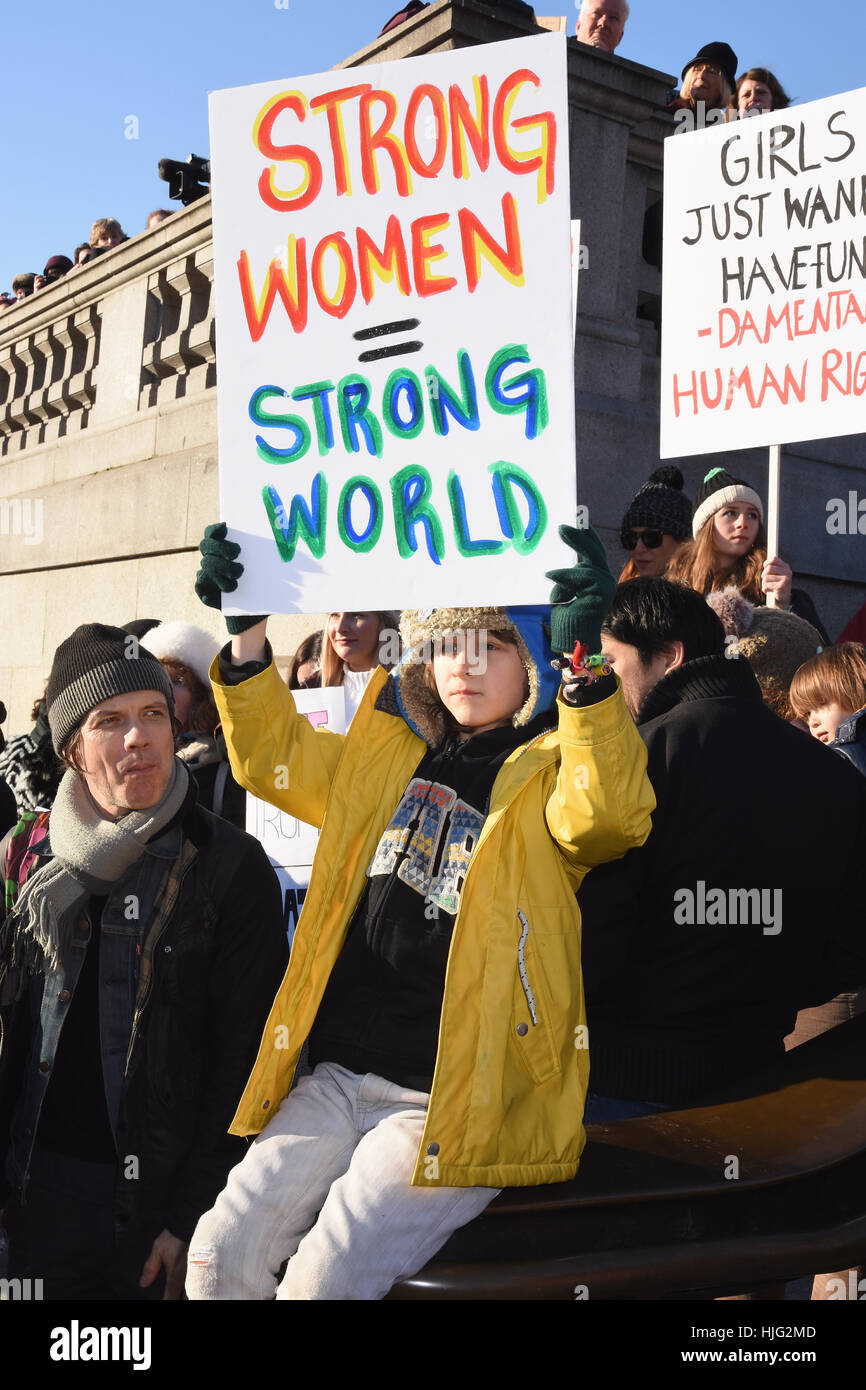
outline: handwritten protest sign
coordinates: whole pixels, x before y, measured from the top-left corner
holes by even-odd
[[[866,385],[866,93],[862,90],[668,139],[665,148],[661,455],[667,457],[852,434],[863,431]]]
[[[268,803],[247,794],[246,828],[263,846],[279,880],[283,896],[284,919],[290,939],[293,935],[309,882],[310,871],[318,842],[318,830]],[[305,715],[315,729],[326,728],[336,733],[346,733],[345,695],[342,687],[330,687],[325,689],[292,691],[298,713]]]
[[[272,612],[543,601],[549,592],[544,570],[568,562],[556,524],[573,519],[575,487],[571,265],[565,39],[547,34],[442,54],[217,92],[211,102],[221,508],[246,567],[233,611]]]

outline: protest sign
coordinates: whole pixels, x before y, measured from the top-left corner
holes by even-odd
[[[547,35],[214,93],[211,108],[221,510],[246,568],[229,613],[337,610],[545,601],[549,587],[543,572],[569,561],[556,525],[573,519],[575,491],[571,238],[565,39]]]
[[[862,90],[673,137],[665,143],[661,456],[670,457],[852,434],[863,431],[866,383],[866,91]]]
[[[291,940],[304,899],[318,840],[318,830],[270,804],[247,794],[246,828],[263,846],[279,880],[283,896],[284,921]],[[340,686],[314,690],[292,691],[297,710],[317,729],[324,728],[336,733],[347,732],[344,689]]]

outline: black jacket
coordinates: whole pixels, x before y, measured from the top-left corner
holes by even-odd
[[[192,784],[178,821],[177,895],[153,949],[151,986],[132,1033],[117,1124],[118,1181],[115,1189],[114,1218],[117,1237],[148,1225],[188,1241],[200,1215],[212,1206],[231,1168],[244,1156],[245,1142],[226,1133],[254,1060],[265,1021],[288,959],[278,882],[259,842],[198,806]],[[15,950],[16,912],[13,908],[0,936],[0,1017],[4,1029],[0,1060],[0,1199],[5,1172],[18,1200],[26,1200],[26,1172],[33,1137],[21,1123],[33,1110],[31,1051],[36,1040],[44,978],[41,969],[24,984],[6,970]],[[123,1176],[128,1156],[138,1158],[136,1181]]]
[[[18,813],[15,796],[5,781],[0,777],[0,839],[18,822]]]
[[[838,726],[834,741],[829,745],[833,751],[849,760],[860,772],[866,775],[866,709],[861,709]]]
[[[779,1055],[800,1007],[818,1004],[866,982],[866,917],[862,893],[862,867],[866,841],[866,782],[845,762],[765,708],[748,662],[717,656],[689,662],[660,681],[647,696],[636,721],[648,748],[648,771],[658,803],[649,840],[619,861],[592,870],[580,891],[592,1090],[600,1095],[678,1105],[703,1103],[720,1087]],[[710,907],[710,890],[722,890]]]

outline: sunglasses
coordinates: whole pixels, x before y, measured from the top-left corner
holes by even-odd
[[[636,547],[639,539],[647,549],[655,549],[661,546],[665,533],[656,529],[647,529],[639,533],[632,530],[622,530],[621,535],[621,544],[626,551],[633,551]]]

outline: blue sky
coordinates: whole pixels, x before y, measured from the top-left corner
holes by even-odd
[[[94,218],[115,215],[131,236],[142,230],[149,210],[167,203],[167,186],[157,179],[158,158],[208,153],[207,91],[324,71],[370,42],[401,0],[155,0],[91,8],[44,0],[37,8],[16,7],[4,17],[3,47],[6,58],[0,95],[0,128],[4,132],[5,213],[0,230],[0,288],[8,287],[15,272],[41,269],[47,257],[87,239]],[[676,71],[709,40],[729,41],[740,58],[740,68],[769,65],[796,100],[806,101],[863,86],[866,11],[862,0],[837,0],[828,10],[811,0],[731,0],[723,6],[694,5],[690,0],[632,0],[632,13],[618,54],[664,71]],[[575,3],[540,0],[539,13],[569,12],[569,33],[574,33]],[[138,118],[138,139],[125,139],[129,115]]]

